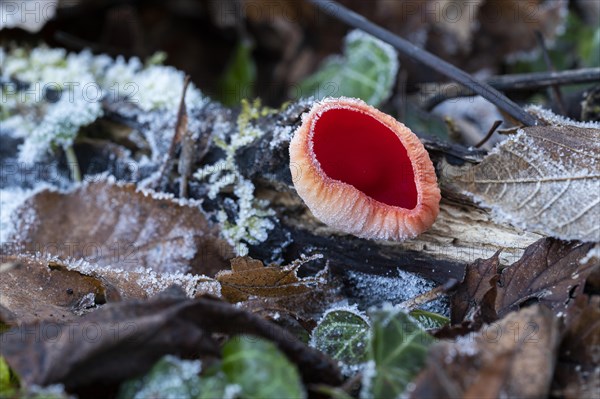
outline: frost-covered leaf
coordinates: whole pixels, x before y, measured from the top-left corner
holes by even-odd
[[[198,375],[201,369],[201,362],[197,361],[182,360],[170,355],[167,355],[157,362],[145,376],[126,382],[121,386],[118,399],[148,399],[152,398],[171,399],[193,399],[199,396],[202,391],[201,381]]]
[[[425,364],[426,355],[429,347],[435,339],[419,327],[412,318],[400,308],[388,308],[384,308],[369,313],[372,325],[372,338],[370,352],[370,357],[374,364],[374,370],[365,371],[364,376],[361,397],[386,398],[397,397],[404,392],[407,386],[417,374]]]
[[[347,309],[334,309],[326,313],[312,333],[311,340],[311,346],[312,346],[326,353],[334,359],[342,362],[347,365],[356,365],[366,361],[368,352],[370,336],[370,326],[366,317],[355,311],[351,311]]]
[[[209,223],[200,209],[198,201],[177,200],[168,195],[139,190],[132,184],[115,184],[110,181],[98,181],[81,186],[69,193],[63,193],[47,190],[30,197],[15,213],[17,218],[16,235],[11,241],[15,241],[21,252],[53,256],[68,259],[82,260],[99,266],[128,271],[144,269],[156,272],[212,274],[226,266],[226,260],[232,252],[229,244],[219,238],[218,229]]]
[[[262,262],[248,257],[237,257],[231,260],[231,270],[222,271],[217,274],[216,278],[221,285],[221,292],[224,297],[231,302],[239,302],[247,300],[250,296],[271,297],[278,297],[295,295],[304,293],[311,289],[311,287],[319,283],[319,279],[310,277],[299,279],[296,273],[299,265],[291,265],[282,267],[276,266],[264,266]]]
[[[314,96],[317,100],[329,96],[338,97],[342,96],[359,98],[371,105],[378,106],[390,96],[398,69],[397,53],[393,47],[359,30],[354,30],[347,35],[345,39],[343,56],[334,56],[327,59],[317,72],[302,82],[299,88],[299,92],[302,97]]]
[[[105,302],[110,294],[105,282],[97,278],[83,275],[75,271],[70,271],[56,263],[20,256],[3,256],[2,270],[0,272],[0,305],[11,312],[11,320],[0,320],[8,324],[29,322],[37,320],[50,320],[60,322],[71,320],[87,310]]]
[[[102,304],[130,299],[146,299],[155,295],[173,285],[177,285],[183,289],[188,297],[193,297],[208,294],[218,296],[220,291],[219,283],[205,276],[177,273],[159,273],[149,270],[127,271],[105,267],[79,260],[59,260],[51,258],[16,255],[3,255],[2,273],[0,281],[0,305],[5,312],[0,312],[0,323],[12,325],[39,320],[66,322],[98,308]]]
[[[259,338],[247,336],[239,336],[230,340],[223,348],[222,368],[227,376],[229,382],[241,386],[242,397],[252,399],[275,398],[302,398],[306,397],[297,368],[281,353],[273,343]]]
[[[442,398],[449,397],[472,398],[504,397],[517,398],[536,398],[547,397],[555,360],[555,352],[558,342],[558,324],[551,311],[543,306],[535,305],[510,314],[497,323],[483,326],[479,332],[457,338],[454,342],[442,341],[432,347],[429,353],[426,370],[414,381],[415,385],[407,395],[411,398]]]
[[[203,376],[200,379],[201,389],[200,394],[193,399],[203,399],[226,398],[234,399],[239,391],[239,386],[232,384],[228,384],[225,376],[221,371],[215,375]]]
[[[450,322],[449,318],[439,314],[422,310],[423,309],[416,309],[409,312],[410,316],[420,323],[423,328],[428,329],[440,328],[446,325]]]
[[[600,129],[583,128],[572,126],[525,127],[514,137],[507,140],[491,153],[478,165],[470,169],[461,179],[464,188],[485,205],[491,207],[499,219],[509,222],[526,230],[539,231],[548,235],[567,240],[600,241],[600,177]]]
[[[204,357],[218,357],[218,344],[199,326],[191,322],[190,317],[177,312],[178,306],[183,304],[192,305],[191,300],[187,300],[181,290],[173,289],[148,301],[127,301],[108,304],[70,323],[47,321],[23,324],[3,334],[0,351],[25,384],[45,386],[51,384],[62,383],[68,388],[84,386],[93,382],[110,385],[147,371],[156,361],[166,354],[196,353]],[[26,331],[38,332],[26,335]]]

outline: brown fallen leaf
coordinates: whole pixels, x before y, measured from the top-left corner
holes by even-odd
[[[492,208],[496,217],[529,231],[538,231],[550,236],[567,240],[600,241],[600,200],[598,196],[598,189],[600,182],[600,130],[573,126],[542,126],[523,128],[516,136],[505,141],[479,164],[469,169],[458,183],[467,192],[473,194],[477,200]]]
[[[499,266],[499,253],[497,253],[491,258],[486,260],[478,259],[470,265],[467,265],[465,277],[456,289],[452,297],[451,316],[451,324],[458,324],[465,320],[473,321],[476,315],[476,311],[480,311],[484,296],[489,292],[492,287],[490,283],[491,279],[497,275]],[[486,320],[489,322],[493,320]]]
[[[0,314],[0,321],[9,325],[13,325],[31,322],[37,320],[46,320],[54,322],[70,321],[89,309],[106,302],[109,296],[113,300],[119,300],[118,294],[98,278],[83,275],[75,271],[68,270],[63,266],[57,263],[43,261],[27,257],[5,256],[3,266],[4,270],[0,272],[0,306],[10,313]]]
[[[99,266],[128,271],[144,269],[159,272],[191,273],[211,275],[226,267],[228,259],[233,256],[231,246],[219,237],[218,228],[210,224],[202,212],[197,201],[179,201],[167,195],[138,189],[132,184],[116,184],[108,180],[85,184],[69,193],[61,193],[47,190],[39,193],[27,200],[17,211],[17,234],[13,239],[17,253],[59,257],[63,259],[80,260]]]
[[[166,292],[147,301],[126,301],[109,304],[81,318],[75,323],[29,323],[0,334],[0,353],[25,384],[46,385],[60,383],[73,392],[91,385],[104,387],[114,385],[148,370],[158,358],[169,353],[184,357],[208,359],[219,356],[220,347],[210,334],[250,334],[271,340],[296,364],[306,383],[323,383],[335,386],[342,381],[336,363],[320,352],[303,344],[285,330],[249,312],[215,298],[205,297],[194,299],[187,299],[184,292],[176,286]]]
[[[594,244],[569,243],[549,238],[539,240],[527,248],[520,260],[499,271],[498,254],[488,260],[479,260],[468,266],[466,277],[457,289],[452,299],[451,312],[453,325],[470,320],[476,313],[485,322],[489,322],[510,312],[531,301],[543,303],[555,311],[557,315],[563,314],[572,303],[572,299],[580,295],[583,291],[587,277],[600,266],[595,260],[591,259],[584,264],[580,264]]]
[[[132,299],[146,299],[159,293],[172,285],[176,285],[183,289],[188,298],[209,294],[215,296],[220,296],[220,286],[217,281],[204,276],[176,273],[156,273],[152,271],[123,271],[75,261],[62,261],[54,259],[36,258],[24,255],[8,255],[3,257],[3,262],[0,271],[0,323],[10,326],[36,321],[71,321],[77,317],[94,310],[104,303]]]
[[[285,297],[305,293],[315,286],[324,283],[318,276],[299,279],[296,274],[299,267],[304,263],[314,258],[308,258],[285,267],[273,266],[265,266],[261,261],[246,257],[237,257],[231,260],[231,270],[221,271],[215,276],[221,285],[221,293],[229,302],[241,302],[247,300],[250,296],[267,297]]]
[[[555,374],[553,381],[552,396],[569,399],[584,398],[592,398],[600,392],[600,340],[600,296],[592,296],[582,295],[575,299],[575,305],[569,311],[566,318],[567,322],[567,329],[560,346]]]
[[[446,397],[477,398],[499,397],[538,398],[547,396],[554,368],[555,354],[559,339],[558,323],[551,310],[542,305],[534,305],[509,314],[497,323],[486,325],[479,332],[460,337],[453,342],[443,341],[430,349],[427,368],[417,377],[414,387],[408,395],[412,398],[439,398]]]
[[[497,285],[496,310],[500,317],[509,312],[517,309],[527,301],[534,300],[547,305],[558,314],[563,313],[574,303],[572,299],[582,294],[587,276],[600,266],[598,262],[592,259],[584,264],[579,263],[594,245],[574,242],[565,242],[554,239],[542,239],[528,247],[521,259],[509,267],[502,270]]]

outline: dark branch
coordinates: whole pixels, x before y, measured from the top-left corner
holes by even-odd
[[[502,91],[511,91],[537,89],[555,85],[564,85],[596,82],[600,80],[600,68],[585,68],[581,69],[555,72],[553,71],[506,75],[502,75],[489,78],[486,82],[491,86]],[[442,102],[452,98],[472,96],[478,94],[467,88],[459,87],[452,90],[438,90],[438,93],[424,101],[423,108],[429,111]]]
[[[469,88],[489,101],[523,124],[529,126],[535,125],[540,122],[533,116],[529,114],[503,94],[486,83],[477,80],[464,71],[426,51],[385,29],[375,24],[358,14],[334,1],[328,0],[307,0],[329,15],[353,27],[364,31],[391,45],[404,55],[421,63],[457,82]]]

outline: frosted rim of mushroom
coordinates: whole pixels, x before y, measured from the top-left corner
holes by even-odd
[[[429,228],[437,217],[441,197],[434,168],[427,152],[417,137],[404,125],[392,117],[368,105],[361,100],[342,97],[340,98],[327,98],[314,104],[310,111],[302,116],[302,123],[295,133],[290,145],[290,164],[301,171],[294,181],[297,192],[317,218],[327,224],[344,232],[364,238],[394,240],[403,240],[415,237]],[[413,170],[417,195],[417,205],[412,209],[389,205],[374,199],[350,184],[329,177],[322,168],[314,152],[314,128],[320,116],[333,109],[346,109],[362,113],[371,117],[395,133],[406,150]]]

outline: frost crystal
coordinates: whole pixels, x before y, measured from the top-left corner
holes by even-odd
[[[227,133],[233,131],[233,127],[227,124],[220,125],[221,129],[215,130],[215,143],[224,150],[226,155],[225,159],[203,167],[196,171],[194,177],[199,180],[208,180],[209,186],[208,198],[213,199],[226,188],[233,186],[233,194],[237,199],[229,202],[237,213],[234,221],[230,221],[227,213],[224,208],[217,212],[218,222],[222,225],[221,234],[234,248],[238,256],[248,255],[248,244],[255,245],[265,241],[268,237],[268,232],[275,227],[273,220],[275,213],[272,209],[267,208],[269,202],[254,198],[254,184],[242,176],[235,162],[235,154],[238,149],[251,143],[262,135],[262,131],[253,125],[252,121],[257,120],[260,116],[264,116],[272,111],[266,108],[261,107],[258,100],[251,104],[243,99],[242,104],[242,110],[238,118],[235,133],[227,138]]]
[[[47,183],[42,182],[32,189],[25,189],[18,187],[13,187],[2,189],[0,189],[0,245],[13,238],[16,233],[15,230],[15,224],[13,218],[13,212],[17,209],[30,197],[41,191],[50,187]]]
[[[348,271],[348,277],[355,295],[363,302],[362,305],[367,306],[377,305],[383,302],[390,302],[394,304],[398,304],[429,291],[435,287],[434,283],[430,281],[411,273],[397,269],[396,275],[386,276],[373,275],[352,271]],[[421,308],[428,311],[448,316],[449,310],[447,299],[441,298],[425,304]]]
[[[363,370],[361,382],[362,384],[359,396],[362,399],[368,399],[372,397],[371,392],[371,388],[372,382],[376,374],[376,366],[375,361],[371,360],[364,365]]]
[[[600,129],[600,122],[581,122],[572,120],[566,117],[554,114],[551,110],[546,109],[538,105],[528,105],[524,110],[534,115],[543,120],[549,124],[555,126],[571,126],[583,128],[593,128]]]
[[[102,115],[102,108],[100,103],[96,101],[88,101],[84,99],[80,92],[71,99],[64,94],[58,102],[49,106],[46,114],[40,123],[25,140],[20,149],[19,160],[27,164],[31,164],[40,159],[44,152],[48,151],[51,147],[59,146],[64,149],[70,147],[75,139],[80,128],[89,125]]]
[[[589,250],[585,257],[584,257],[580,260],[580,264],[585,264],[592,260],[593,259],[599,260],[600,262],[600,244],[596,244],[594,247]]]
[[[30,164],[54,147],[70,147],[80,128],[89,125],[102,115],[102,101],[114,102],[123,100],[137,105],[136,111],[155,111],[176,112],[183,89],[184,73],[172,67],[157,65],[144,66],[138,58],[134,57],[126,61],[121,57],[114,60],[105,55],[94,56],[89,50],[69,54],[63,49],[52,49],[45,46],[40,46],[29,51],[22,48],[16,48],[0,53],[2,61],[1,79],[8,83],[1,86],[3,105],[0,119],[5,127],[14,131],[13,136],[26,138],[22,147],[20,160]],[[186,97],[188,107],[201,107],[209,101],[191,84]],[[16,81],[25,88],[17,89]]]

